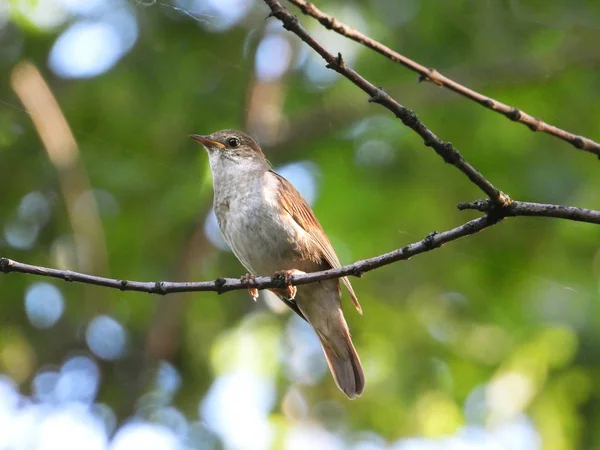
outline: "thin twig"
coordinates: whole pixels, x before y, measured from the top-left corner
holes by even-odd
[[[546,133],[569,143],[578,149],[595,154],[600,157],[600,144],[583,136],[579,136],[549,124],[517,108],[505,104],[477,92],[445,76],[436,70],[426,67],[391,49],[385,45],[354,29],[318,9],[315,5],[304,0],[287,0],[292,4],[296,5],[303,13],[316,19],[325,27],[349,38],[379,53],[393,61],[402,65],[420,75],[420,81],[430,81],[438,86],[442,86],[478,103],[483,106],[499,113],[511,120],[526,125],[530,130]]]
[[[508,196],[498,189],[478,171],[466,161],[450,142],[445,142],[441,140],[421,122],[413,111],[403,106],[390,96],[382,89],[377,87],[346,65],[340,53],[336,56],[330,53],[305,30],[299,23],[297,17],[288,12],[277,0],[264,0],[271,10],[270,16],[274,16],[282,22],[284,28],[294,33],[320,55],[327,63],[326,67],[341,74],[370,96],[369,101],[380,104],[392,112],[407,126],[421,136],[425,145],[433,148],[439,156],[443,158],[445,162],[454,165],[487,195],[493,201],[502,206],[510,204],[511,200]]]
[[[501,209],[500,213],[501,217],[532,216],[559,218],[595,224],[600,224],[600,211],[592,210],[584,208],[569,206],[529,202],[513,201],[511,204]],[[488,213],[491,213],[497,210],[497,206],[487,201],[480,200],[470,203],[460,203],[457,209],[462,210],[472,209]]]
[[[436,249],[447,243],[473,234],[491,226],[510,216],[530,216],[549,217],[600,224],[600,211],[567,206],[513,201],[509,206],[503,207],[488,201],[476,201],[478,202],[459,204],[459,210],[472,209],[484,211],[487,214],[448,231],[429,233],[424,239],[391,252],[338,268],[294,276],[290,281],[290,285],[300,285],[347,276],[360,276],[369,271]],[[220,293],[252,287],[259,289],[282,288],[287,284],[282,277],[276,276],[272,277],[264,276],[257,277],[250,282],[245,279],[219,278],[213,281],[201,282],[144,282],[112,279],[64,270],[54,269],[21,263],[7,258],[0,258],[0,272],[7,274],[13,272],[45,276],[69,281],[95,285],[127,291],[136,291],[163,295],[181,292],[212,291]]]

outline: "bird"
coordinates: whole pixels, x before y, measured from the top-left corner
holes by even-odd
[[[244,277],[250,283],[256,275],[273,275],[283,276],[288,287],[284,289],[271,289],[278,297],[311,326],[319,340],[330,371],[339,389],[350,399],[358,398],[365,389],[365,377],[358,353],[355,348],[342,310],[340,279],[330,279],[295,287],[288,284],[294,275],[341,267],[340,262],[327,236],[308,203],[289,181],[274,171],[256,140],[244,132],[227,129],[207,135],[191,134],[190,138],[200,143],[207,150],[213,181],[213,207],[222,235],[236,257],[249,273]],[[358,312],[362,314],[362,309],[347,276],[340,278]],[[250,294],[256,299],[258,292],[250,286]]]

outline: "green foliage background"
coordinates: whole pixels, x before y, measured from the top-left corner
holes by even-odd
[[[109,315],[124,326],[128,334],[127,352],[117,361],[98,361],[103,375],[97,400],[112,407],[120,423],[133,414],[160,421],[140,408],[140,399],[154,388],[155,368],[168,360],[178,372],[182,383],[171,401],[190,421],[199,419],[198,406],[216,379],[229,371],[244,369],[275,382],[275,397],[267,419],[275,431],[270,448],[286,448],[286,433],[299,423],[313,423],[342,437],[348,446],[370,431],[390,444],[412,436],[446,439],[473,424],[488,430],[526,415],[541,438],[540,449],[562,450],[600,447],[599,229],[593,225],[547,219],[517,218],[414,259],[382,268],[352,282],[365,311],[360,318],[345,301],[345,311],[366,370],[367,390],[359,401],[346,401],[325,372],[312,384],[292,383],[284,366],[291,315],[271,310],[262,300],[254,305],[245,292],[189,294],[163,298],[52,281],[65,297],[65,313],[52,328],[33,328],[23,307],[26,288],[41,279],[15,274],[0,277],[0,369],[28,396],[36,373],[44,367],[59,365],[72,354],[88,353],[84,329],[97,314]],[[345,263],[386,252],[475,218],[475,212],[457,212],[456,203],[481,198],[481,194],[460,172],[447,165],[412,132],[343,78],[317,87],[305,74],[306,47],[267,16],[268,8],[259,0],[235,26],[221,32],[210,31],[211,15],[190,18],[166,4],[127,4],[138,20],[139,36],[132,50],[105,74],[85,79],[60,79],[48,69],[48,55],[57,37],[75,17],[50,30],[38,29],[19,8],[23,2],[13,0],[0,34],[0,225],[18,223],[18,208],[24,196],[36,190],[52,201],[51,217],[30,249],[16,249],[0,237],[0,255],[28,263],[64,268],[56,258],[56,242],[73,234],[60,186],[60,176],[49,160],[31,120],[10,86],[10,72],[22,59],[35,63],[51,87],[78,141],[81,163],[94,189],[111,194],[117,209],[99,207],[108,265],[101,275],[138,280],[202,280],[243,275],[244,270],[231,253],[217,249],[204,237],[204,221],[212,203],[206,154],[186,137],[190,132],[207,133],[223,128],[241,128],[267,137],[262,148],[276,167],[293,162],[313,162],[317,192],[314,209]],[[477,90],[577,134],[598,140],[600,3],[591,0],[501,1],[376,0],[359,2],[319,1],[318,6],[402,53]],[[549,136],[537,133],[432,84],[418,82],[415,74],[358,45],[345,42],[342,50],[354,55],[353,67],[417,114],[441,139],[451,141],[477,169],[515,199],[600,208],[599,160]],[[293,50],[291,69],[277,81],[262,83],[254,76],[257,46],[268,32],[287,38]],[[303,15],[299,20],[335,52],[340,40]],[[276,109],[275,123],[247,116],[260,113],[263,102]],[[360,146],[371,140],[384,141],[386,151],[369,156]],[[482,397],[476,415],[469,413],[469,399]]]

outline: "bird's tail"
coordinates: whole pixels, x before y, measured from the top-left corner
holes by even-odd
[[[359,396],[363,393],[365,385],[365,379],[360,359],[352,342],[349,331],[341,310],[338,310],[340,315],[336,315],[334,323],[327,321],[327,328],[317,327],[313,326],[318,336],[330,370],[337,385],[345,394],[348,398],[353,399]]]

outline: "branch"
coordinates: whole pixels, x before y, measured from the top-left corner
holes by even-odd
[[[257,277],[251,282],[244,279],[218,278],[214,281],[200,282],[144,282],[112,279],[64,270],[54,269],[21,263],[7,258],[0,258],[0,272],[7,274],[14,272],[43,276],[60,279],[71,282],[90,284],[127,291],[134,291],[164,295],[180,292],[213,291],[219,293],[250,288],[265,289],[286,287],[285,277],[276,276],[272,277],[264,276]],[[344,266],[339,268],[293,276],[290,281],[290,285],[300,285],[347,276],[361,276],[368,271],[403,260],[407,260],[411,257],[440,247],[444,244],[478,232],[500,221],[487,215],[468,222],[460,226],[444,232],[432,232],[422,240],[385,254]]]
[[[392,112],[407,126],[421,136],[425,145],[434,149],[438,155],[442,157],[444,161],[456,167],[476,185],[494,202],[503,206],[510,204],[511,200],[508,196],[498,189],[463,158],[461,154],[448,142],[441,141],[436,135],[421,122],[413,111],[403,106],[390,96],[383,89],[378,88],[345,64],[341,54],[335,56],[330,53],[305,30],[299,23],[297,18],[286,10],[277,0],[264,0],[271,10],[270,16],[274,16],[282,22],[284,28],[294,33],[320,55],[327,63],[326,67],[341,74],[370,96],[369,102],[378,103]]]
[[[309,108],[289,117],[289,122],[295,125],[291,127],[282,127],[273,142],[261,142],[263,150],[267,150],[271,160],[277,160],[278,154],[285,153],[285,159],[293,159],[302,153],[305,149],[307,142],[317,140],[333,129],[342,128],[361,118],[364,112],[362,109],[348,108],[346,98],[330,101],[315,108]],[[494,85],[500,82],[517,86],[539,81],[541,76],[546,80],[558,77],[566,67],[571,67],[576,65],[596,69],[600,67],[600,54],[583,54],[575,48],[568,47],[562,60],[561,68],[549,68],[536,64],[529,59],[514,59],[477,66],[458,66],[452,69],[450,76],[478,84]],[[403,83],[399,82],[389,86],[388,93],[404,90],[403,95],[410,95],[410,102],[417,103],[422,107],[443,105],[456,101],[456,97],[440,96],[433,91],[423,90],[406,92]],[[519,72],[519,78],[505,78]]]
[[[485,212],[485,215],[452,229],[442,232],[431,232],[423,239],[394,251],[338,268],[293,276],[288,284],[297,286],[345,276],[361,277],[366,272],[436,249],[449,242],[471,235],[498,223],[506,217],[529,216],[550,217],[596,224],[600,224],[600,211],[569,206],[513,201],[509,206],[501,206],[489,200],[485,201],[480,200],[472,203],[462,203],[458,205],[459,210],[473,209]],[[245,279],[219,278],[213,281],[201,282],[169,282],[165,281],[145,282],[112,279],[64,270],[54,269],[21,263],[7,258],[0,258],[0,272],[7,274],[12,272],[44,276],[68,281],[95,285],[127,291],[135,291],[163,295],[184,292],[213,291],[219,293],[250,288],[265,289],[286,287],[286,282],[283,276],[260,276],[251,281]]]
[[[600,224],[600,211],[570,206],[514,201],[508,206],[500,208],[488,201],[479,200],[471,203],[460,203],[457,209],[462,210],[472,209],[480,211],[490,214],[496,213],[503,217],[530,216],[560,218],[570,220],[596,224]]]
[[[319,10],[315,5],[304,0],[288,0],[299,8],[303,13],[316,19],[325,27],[349,38],[379,53],[393,61],[402,65],[420,75],[419,81],[430,81],[437,85],[451,90],[491,110],[499,113],[511,120],[526,125],[530,130],[543,132],[558,138],[569,143],[578,149],[592,153],[600,157],[600,144],[588,138],[576,135],[552,125],[532,116],[525,112],[488,97],[454,81],[434,69],[426,67],[397,52]]]

